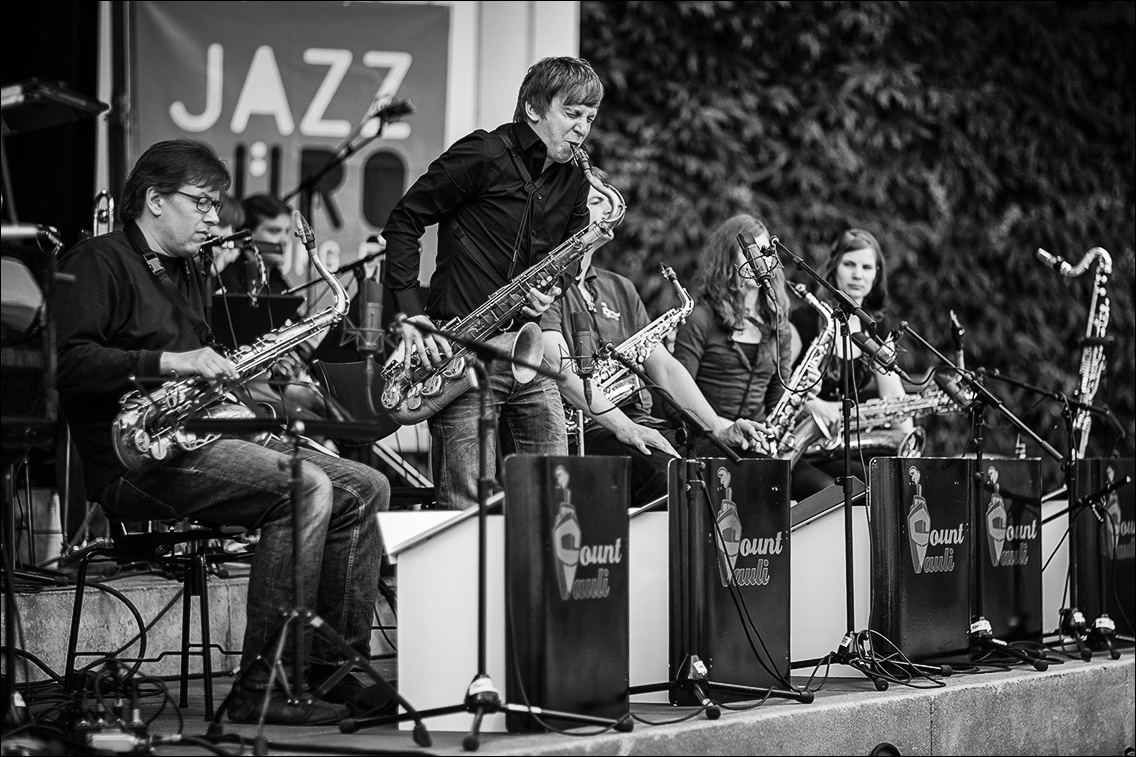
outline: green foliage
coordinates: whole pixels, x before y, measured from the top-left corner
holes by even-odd
[[[1076,279],[1065,279],[1035,260],[1040,246],[1075,264],[1094,245],[1110,250],[1114,264],[1108,372],[1096,399],[1111,406],[1127,435],[1120,454],[1133,455],[1134,388],[1133,317],[1136,139],[1132,4],[1117,2],[586,2],[582,3],[581,54],[596,67],[608,90],[590,143],[594,158],[628,200],[628,216],[597,262],[636,280],[652,314],[671,306],[673,295],[656,271],[665,261],[689,284],[701,242],[720,221],[740,211],[761,217],[782,243],[815,267],[838,232],[851,225],[870,229],[881,239],[888,261],[892,316],[950,355],[949,311],[954,310],[966,329],[968,368],[983,367],[1045,390],[1071,394],[1078,384],[1079,338],[1085,333],[1094,269]],[[1068,449],[1059,402],[1006,382],[990,380],[991,390],[1049,444]],[[929,454],[961,454],[972,436],[964,416],[929,420]],[[989,410],[985,451],[1010,454],[1017,432],[1000,413]],[[936,359],[909,337],[903,362],[913,376],[933,365]],[[1103,454],[1110,445],[1109,424],[1096,420],[1090,454]],[[1046,464],[1050,484],[1061,477],[1057,464]],[[809,282],[803,273],[790,270],[790,279]]]

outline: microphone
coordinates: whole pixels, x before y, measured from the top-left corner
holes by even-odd
[[[950,318],[952,329],[952,336],[956,352],[956,364],[959,369],[965,369],[965,361],[964,340],[965,330],[961,325],[953,308],[950,312]]]
[[[239,242],[251,237],[252,233],[251,229],[245,229],[224,237],[211,236],[204,241],[200,247],[203,250],[219,246],[235,246],[234,243]]]
[[[391,95],[380,95],[373,100],[371,111],[367,118],[368,120],[376,118],[384,122],[391,122],[396,121],[404,116],[416,113],[416,107],[409,99],[395,100]]]
[[[1041,248],[1037,248],[1036,255],[1041,262],[1052,268],[1059,273],[1067,276],[1072,269],[1072,266],[1060,257],[1052,254]]]
[[[747,260],[752,273],[752,277],[757,279],[773,307],[776,307],[777,300],[773,291],[772,278],[777,266],[777,260],[763,248],[759,246],[753,236],[739,232],[737,240]]]
[[[360,353],[372,356],[378,352],[382,333],[381,318],[383,299],[382,284],[374,280],[364,280],[360,290],[361,314],[357,345]]]
[[[591,327],[590,318],[587,313],[577,311],[572,313],[573,333],[577,356],[575,363],[577,375],[582,379],[586,404],[591,408],[592,400],[591,378],[594,373],[594,361],[596,349],[595,336]]]
[[[851,334],[851,339],[861,350],[865,357],[869,359],[878,369],[885,373],[893,372],[911,383],[910,377],[897,365],[897,356],[896,351],[892,345],[882,342],[865,332],[861,331]]]

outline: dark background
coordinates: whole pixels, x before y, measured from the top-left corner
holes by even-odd
[[[1136,120],[1133,73],[1136,6],[1127,2],[586,2],[582,3],[581,55],[594,64],[608,91],[588,145],[629,203],[628,216],[597,262],[633,278],[654,316],[676,303],[657,266],[665,261],[689,288],[699,248],[711,228],[737,212],[753,212],[789,248],[816,266],[840,230],[855,225],[876,233],[887,255],[891,322],[905,321],[939,349],[953,356],[948,319],[954,309],[966,330],[967,366],[995,371],[1052,392],[1073,393],[1095,269],[1069,280],[1041,265],[1033,255],[1040,246],[1075,264],[1093,246],[1105,247],[1113,257],[1109,365],[1096,399],[1112,408],[1126,437],[1120,441],[1107,422],[1095,420],[1089,454],[1134,454],[1133,256],[1136,245]],[[91,227],[94,195],[95,119],[8,136],[5,144],[19,220],[57,226],[68,245]],[[39,2],[6,4],[2,85],[38,77],[95,97],[97,3]],[[991,389],[1040,436],[1063,452],[1068,448],[1060,402],[993,380]],[[958,455],[972,446],[969,419],[960,415],[929,418],[928,455]],[[986,452],[1010,454],[1018,431],[993,410],[987,412]],[[900,361],[913,376],[929,368],[934,359],[908,337]],[[1060,466],[1046,458],[1042,468],[1048,484],[1060,482]],[[120,106],[108,115],[113,129],[126,115]]]
[[[1069,280],[1039,263],[1034,253],[1040,246],[1075,265],[1095,245],[1110,251],[1113,261],[1109,364],[1096,398],[1112,407],[1126,436],[1120,442],[1107,422],[1095,420],[1088,455],[1133,454],[1134,382],[1133,332],[1134,178],[1134,6],[1127,2],[1085,2],[586,2],[582,4],[581,55],[593,64],[608,89],[589,142],[595,163],[608,171],[630,207],[615,241],[600,250],[596,261],[635,280],[653,316],[674,305],[672,290],[657,273],[663,261],[690,287],[701,243],[717,224],[740,211],[755,214],[790,249],[817,267],[840,230],[852,226],[866,228],[879,237],[887,259],[891,323],[903,321],[952,358],[948,312],[954,309],[966,331],[967,366],[987,368],[1052,392],[1072,393],[1078,382],[1079,338],[1085,334],[1094,270]],[[989,387],[1042,438],[1062,452],[1068,450],[1061,403],[992,379]],[[928,455],[956,455],[974,447],[966,415],[928,418]],[[985,453],[1012,454],[1018,432],[998,412],[986,411]],[[900,361],[912,376],[931,367],[934,358],[908,337]],[[1061,466],[1046,457],[1042,464],[1047,486],[1061,482]],[[806,282],[804,274],[789,268],[790,279]],[[1042,454],[1031,441],[1027,453]]]

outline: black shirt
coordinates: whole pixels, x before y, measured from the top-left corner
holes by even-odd
[[[790,321],[797,330],[802,343],[801,352],[794,363],[794,369],[820,333],[822,322],[817,310],[810,306],[801,306],[790,313]],[[875,375],[871,367],[864,360],[856,359],[851,362],[852,369],[851,384],[858,399],[865,399],[877,396],[874,381]],[[817,397],[827,401],[840,401],[840,378],[841,362],[830,349],[830,355]],[[881,315],[871,314],[876,320],[876,333],[884,335],[890,334],[887,322]]]
[[[383,232],[388,244],[386,282],[395,297],[398,309],[410,316],[423,313],[417,290],[421,256],[420,239],[429,225],[438,224],[438,254],[425,311],[432,319],[443,321],[467,315],[481,305],[503,285],[588,224],[588,184],[582,171],[573,163],[553,164],[541,171],[548,151],[542,140],[527,124],[509,123],[488,132],[480,129],[461,139],[430,164],[428,171],[413,184],[389,215]],[[531,177],[531,200],[520,165]]]
[[[142,381],[159,377],[160,353],[190,351],[204,346],[189,319],[172,300],[165,287],[148,266],[142,253],[149,248],[138,226],[130,221],[123,230],[81,242],[61,259],[60,270],[76,277],[63,296],[68,304],[57,309],[58,383],[61,405],[78,448],[83,467],[87,494],[92,495],[126,471],[114,454],[111,426],[120,408],[119,399],[136,387],[130,376]],[[193,259],[157,255],[166,272],[193,309],[201,316],[207,295],[201,270]],[[154,383],[146,382],[147,389],[157,388]]]

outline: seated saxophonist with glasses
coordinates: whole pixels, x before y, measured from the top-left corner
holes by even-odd
[[[541,59],[528,70],[519,90],[513,121],[489,131],[478,130],[460,139],[438,157],[397,203],[383,228],[388,250],[386,282],[403,314],[402,345],[384,369],[384,406],[400,424],[428,418],[432,441],[433,480],[439,508],[464,509],[478,504],[479,433],[479,394],[469,390],[461,347],[414,324],[437,325],[471,340],[500,342],[532,363],[541,361],[541,337],[536,322],[562,290],[557,283],[600,231],[589,220],[587,202],[589,183],[582,145],[590,131],[605,90],[590,64],[579,58],[562,57]],[[501,449],[525,454],[565,455],[567,448],[563,411],[554,381],[540,374],[526,382],[501,361],[492,361],[490,385],[500,417]],[[425,309],[419,299],[420,241],[428,226],[438,225],[437,260]],[[498,439],[490,434],[489,460],[497,459]]]
[[[156,142],[141,155],[125,182],[121,212],[125,228],[78,244],[62,259],[60,269],[76,278],[69,304],[57,313],[59,392],[79,452],[88,496],[122,520],[196,519],[262,531],[251,568],[241,668],[248,673],[228,712],[233,721],[306,725],[335,722],[346,714],[345,705],[368,709],[383,702],[378,693],[351,674],[327,691],[326,699],[292,699],[275,692],[265,701],[270,672],[255,662],[295,603],[312,609],[365,658],[369,651],[382,548],[376,513],[388,508],[390,489],[386,478],[372,468],[301,448],[302,523],[293,523],[290,478],[291,446],[275,439],[263,444],[226,436],[190,449],[149,442],[185,429],[127,424],[127,405],[119,402],[129,394],[143,408],[154,397],[217,397],[204,387],[230,387],[249,379],[236,366],[260,366],[246,355],[231,359],[217,350],[203,316],[207,289],[196,256],[222,206],[219,196],[231,183],[226,167],[209,148],[189,139]],[[307,638],[308,681],[316,685],[331,678],[345,658],[340,648],[318,635]],[[303,594],[294,598],[292,581],[294,538],[302,554]],[[179,417],[180,407],[151,407],[144,418]],[[184,385],[193,389],[162,395],[163,388]],[[140,382],[172,375],[175,379],[160,385]],[[289,648],[283,661],[290,678],[293,661]],[[306,330],[300,328],[291,338],[303,339]]]
[[[891,340],[885,313],[888,297],[885,259],[880,245],[874,235],[864,229],[846,229],[833,241],[828,256],[818,273],[876,320],[875,332],[880,341]],[[811,417],[816,425],[814,439],[839,434],[841,421],[840,380],[842,345],[834,325],[828,325],[831,357],[823,364],[816,395],[804,404],[805,417]],[[875,363],[861,359],[861,350],[853,343],[850,382],[854,401],[858,403],[871,397],[890,398],[904,397],[905,390],[900,376],[879,370]],[[793,497],[800,500],[833,484],[836,478],[844,475],[843,455],[806,453],[794,468],[792,485]],[[800,306],[790,317],[794,335],[794,365],[825,329],[827,321],[814,307]],[[867,458],[853,450],[850,474],[866,481]],[[850,315],[849,329],[853,334],[864,329],[858,316]],[[900,433],[910,432],[913,424],[909,418],[895,423]],[[831,298],[823,290],[815,296],[823,303],[831,304]],[[852,421],[855,425],[856,411],[853,407]],[[857,434],[854,428],[852,437],[855,442]],[[887,454],[897,454],[893,448]]]
[[[595,251],[613,238],[609,235],[599,240],[582,259],[579,273],[566,291],[542,316],[545,360],[560,370],[564,378],[561,388],[569,412],[577,408],[585,415],[583,454],[631,456],[631,504],[639,507],[667,494],[667,467],[670,460],[680,456],[675,448],[677,431],[651,414],[652,396],[632,374],[612,359],[601,362],[588,388],[571,364],[582,348],[575,340],[582,326],[592,333],[597,347],[609,343],[640,365],[647,377],[703,422],[714,435],[728,445],[746,450],[760,439],[759,426],[743,418],[733,422],[716,414],[684,367],[672,355],[663,342],[669,333],[688,315],[694,304],[670,271],[668,276],[684,303],[652,322],[631,280],[592,264]],[[592,188],[587,205],[593,218],[601,218],[611,211],[609,198]],[[569,436],[569,448],[580,453],[575,434]],[[606,181],[606,173],[594,168],[596,175]]]

